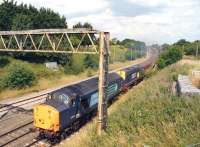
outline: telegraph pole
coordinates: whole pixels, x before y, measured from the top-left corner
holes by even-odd
[[[106,129],[107,111],[107,95],[108,77],[108,58],[109,40],[109,33],[101,32],[100,35],[99,43],[100,45],[100,50],[99,69],[99,84],[98,103],[98,122],[97,131],[98,135],[101,135],[103,131],[104,130]]]

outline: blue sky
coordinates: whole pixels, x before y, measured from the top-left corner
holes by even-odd
[[[25,3],[31,4],[37,7],[45,7],[50,8],[59,13],[67,18],[67,22],[70,27],[74,24],[80,21],[83,22],[90,22],[96,29],[103,30],[111,32],[111,37],[117,37],[120,39],[131,38],[144,41],[148,44],[159,43],[159,44],[166,43],[171,43],[176,41],[179,39],[184,38],[191,41],[195,40],[200,39],[200,0],[17,0],[18,3],[24,2]]]

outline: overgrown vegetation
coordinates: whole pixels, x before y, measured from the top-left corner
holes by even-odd
[[[80,137],[76,138],[75,136],[74,140],[79,140],[79,143],[71,141],[67,141],[63,146],[83,146],[98,147],[102,146],[107,147],[116,147],[127,146],[125,147],[142,146],[146,145],[149,146],[185,146],[193,144],[199,143],[200,131],[200,109],[199,107],[200,101],[199,97],[179,97],[172,94],[171,89],[172,84],[176,75],[181,74],[188,74],[189,69],[193,67],[186,65],[182,66],[178,65],[172,65],[159,72],[154,76],[148,79],[138,86],[129,91],[128,93],[121,97],[119,101],[115,102],[111,107],[111,113],[108,118],[108,125],[107,130],[102,136],[98,136],[96,132],[96,125],[94,124],[82,132],[79,133]]]
[[[65,65],[64,70],[66,74],[78,74],[83,71],[85,67],[84,66],[84,62],[85,56],[83,55],[73,55],[72,58],[71,62]]]
[[[32,86],[34,82],[36,79],[36,78],[32,70],[27,67],[23,64],[15,64],[11,65],[8,69],[8,71],[7,75],[5,75],[2,79],[4,87],[13,88],[24,88],[30,86]]]
[[[200,50],[199,52],[200,45],[200,41],[198,40],[197,40],[193,42],[186,41],[185,39],[182,39],[171,45],[167,44],[164,44],[160,47],[157,45],[152,46],[155,48],[161,49],[160,51],[160,55],[157,61],[158,68],[161,69],[173,63],[174,63],[179,60],[183,57],[183,55],[195,56],[198,60],[200,57]]]
[[[178,48],[173,47],[171,48],[170,48],[166,50],[160,54],[158,59],[157,62],[157,66],[160,70],[161,69],[176,62],[181,59],[182,59],[183,53],[182,55],[182,51]]]
[[[0,68],[1,68],[9,64],[10,61],[9,61],[8,57],[4,56],[0,56]]]
[[[185,55],[189,55],[198,56],[200,55],[199,46],[200,48],[200,41],[198,40],[197,40],[193,42],[186,41],[187,40],[183,39],[180,40],[172,45],[175,46],[178,48],[182,49],[182,51],[183,51]]]

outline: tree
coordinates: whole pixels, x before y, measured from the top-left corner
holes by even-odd
[[[132,39],[125,39],[121,41],[120,44],[121,45],[122,45],[128,48],[142,49],[145,49],[145,45],[146,46],[144,42],[137,41]]]
[[[189,44],[191,42],[189,42],[184,39],[180,39],[179,41],[174,44],[174,45],[178,45],[181,46]]]
[[[111,41],[111,44],[114,45],[118,45],[120,42],[117,38],[113,38]]]
[[[87,22],[83,23],[83,24],[80,22],[79,22],[72,27],[74,28],[84,28],[91,29],[92,31],[93,28],[91,24]],[[85,36],[85,38],[82,43],[82,45],[86,46],[87,45],[91,45],[91,41],[90,40],[88,37],[89,36]],[[80,40],[81,40],[83,34],[80,34],[78,35],[75,36]],[[96,39],[94,34],[90,34],[92,40],[94,41]]]
[[[12,0],[11,1],[7,0],[3,0],[3,3],[0,4],[0,30],[10,30],[12,25],[12,21],[16,13],[17,5],[17,3]]]
[[[12,30],[25,30],[33,28],[33,22],[29,16],[22,14],[17,14],[16,16],[12,21]]]
[[[61,16],[57,13],[53,12],[52,10],[43,8],[39,9],[39,10],[32,6],[31,5],[27,6],[28,5],[21,3],[23,4],[18,5],[16,4],[18,3],[13,0],[4,0],[3,3],[0,4],[0,30],[4,30],[4,31],[13,29],[17,30],[26,29],[33,29],[52,28],[67,28],[66,22],[66,18],[63,16]]]

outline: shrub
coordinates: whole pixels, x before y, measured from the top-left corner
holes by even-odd
[[[159,69],[161,69],[176,62],[181,59],[183,55],[181,49],[175,48],[171,48],[167,50],[160,54],[160,55],[157,61],[157,65]]]
[[[8,65],[10,61],[9,61],[8,57],[4,56],[0,56],[0,67],[3,67],[7,65],[7,63]]]
[[[71,61],[72,62],[67,63],[64,67],[64,72],[67,74],[78,74],[82,72],[82,70],[83,72],[85,68],[84,65],[84,60],[85,56],[83,55],[73,55]]]
[[[157,67],[160,69],[164,68],[166,66],[165,61],[163,58],[159,58],[157,61]]]
[[[33,72],[23,64],[14,64],[9,67],[7,76],[5,77],[4,81],[6,85],[6,87],[13,88],[24,88],[30,86],[32,86],[36,78]]]
[[[97,55],[86,55],[85,59],[84,60],[84,64],[85,68],[98,68],[98,64],[99,58]]]
[[[71,65],[69,63],[65,65],[64,68],[64,72],[67,74],[73,74],[73,72],[71,68]]]
[[[70,61],[70,62],[67,63],[64,67],[64,72],[67,74],[78,74],[82,72],[86,69],[94,69],[98,68],[98,65],[99,59],[98,55],[73,55]]]

